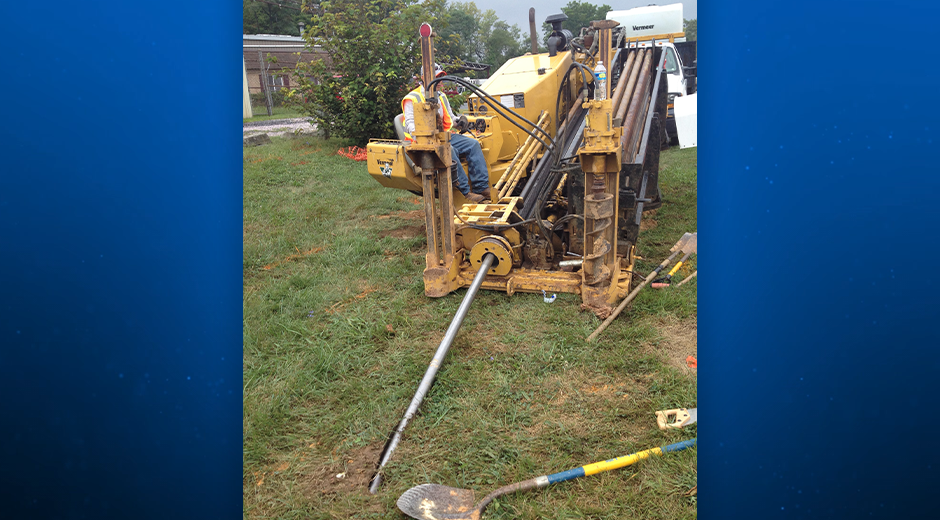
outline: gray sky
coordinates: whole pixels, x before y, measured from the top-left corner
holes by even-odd
[[[534,7],[537,27],[541,32],[541,25],[549,15],[562,13],[561,8],[567,5],[570,0],[471,0],[483,11],[491,9],[495,11],[498,17],[511,25],[515,24],[524,32],[528,33],[528,12],[530,7]],[[680,2],[673,0],[578,0],[596,5],[608,4],[615,10],[626,9],[653,4],[666,5],[677,3],[683,3],[683,19],[697,19],[696,9],[698,0],[684,0]],[[459,1],[471,1],[469,0],[455,0]]]

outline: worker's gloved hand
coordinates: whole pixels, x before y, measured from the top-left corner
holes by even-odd
[[[458,132],[462,134],[469,130],[470,124],[468,118],[464,115],[458,115],[454,121],[454,127]]]

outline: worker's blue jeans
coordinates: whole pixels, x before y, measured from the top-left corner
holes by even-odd
[[[489,178],[487,166],[480,144],[477,140],[458,134],[451,134],[451,140],[452,156],[454,164],[454,169],[456,174],[452,180],[454,184],[464,196],[471,192],[470,183],[473,187],[473,192],[478,193],[489,187]],[[461,156],[466,158],[469,174],[470,185],[460,161]]]

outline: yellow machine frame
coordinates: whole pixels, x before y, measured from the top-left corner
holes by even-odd
[[[543,238],[537,229],[543,222],[524,222],[519,213],[524,199],[512,195],[515,188],[531,171],[533,164],[547,152],[539,141],[517,130],[501,113],[489,114],[478,95],[470,98],[469,134],[479,141],[487,161],[494,202],[472,205],[452,186],[450,134],[438,128],[436,116],[438,98],[434,87],[424,93],[427,101],[414,106],[415,127],[413,143],[375,138],[368,145],[368,171],[381,185],[423,194],[428,248],[424,272],[425,292],[428,297],[441,297],[457,289],[470,286],[486,254],[496,256],[480,287],[507,292],[540,292],[581,294],[584,307],[605,318],[616,302],[628,292],[634,265],[634,250],[618,251],[617,242],[621,173],[624,150],[622,122],[617,119],[608,82],[603,100],[584,99],[576,95],[584,85],[580,71],[569,72],[567,97],[587,110],[583,145],[576,151],[584,177],[583,256],[565,255],[562,260],[581,262],[580,272],[555,268],[545,252],[562,247],[557,237]],[[559,134],[554,115],[559,88],[573,60],[594,61],[591,57],[570,52],[530,54],[508,61],[483,87],[483,91],[494,92],[503,106],[528,119],[553,136]],[[603,51],[597,59],[610,64],[616,50],[611,48],[611,30],[618,22],[602,21],[593,23]],[[434,56],[432,35],[421,37],[424,86],[432,84]],[[574,103],[561,109],[575,111]],[[525,267],[524,258],[535,259]]]

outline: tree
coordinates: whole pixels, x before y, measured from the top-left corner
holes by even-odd
[[[478,51],[479,61],[492,65],[494,72],[509,59],[526,53],[525,36],[516,25],[511,25],[497,18],[495,11],[487,10],[480,21],[478,35],[480,43]]]
[[[480,26],[479,21],[482,15],[479,10],[473,2],[454,2],[448,6],[446,14],[446,27],[438,31],[439,37],[436,42],[436,49],[444,53],[465,61],[479,61],[479,51],[478,33]]]
[[[683,26],[687,41],[697,41],[697,19],[687,20],[683,19]]]
[[[516,25],[511,25],[498,18],[494,10],[487,10],[483,12],[472,2],[455,2],[448,6],[446,17],[447,27],[438,33],[442,36],[437,43],[437,49],[464,61],[480,62],[492,65],[491,73],[510,58],[523,54],[528,47],[527,39]]]
[[[428,22],[437,31],[444,31],[445,0],[323,0],[315,10],[304,36],[309,46],[319,45],[329,58],[298,65],[295,75],[298,87],[292,91],[291,97],[300,101],[302,110],[313,118],[321,129],[361,145],[373,137],[394,138],[393,118],[401,112],[401,100],[413,86],[412,79],[420,67],[420,44],[418,29],[421,23]],[[438,56],[439,61],[446,61],[446,56]]]
[[[604,4],[599,7],[587,2],[579,2],[575,0],[571,0],[566,6],[561,8],[561,11],[569,18],[562,23],[562,28],[570,31],[576,38],[580,33],[581,27],[589,27],[592,21],[606,19],[606,13],[612,10],[610,5]],[[544,40],[546,43],[552,31],[551,25],[543,22]]]
[[[298,23],[306,20],[307,16],[302,11],[301,0],[280,0],[276,2],[265,3],[257,0],[243,0],[243,34],[266,34],[299,35]]]

